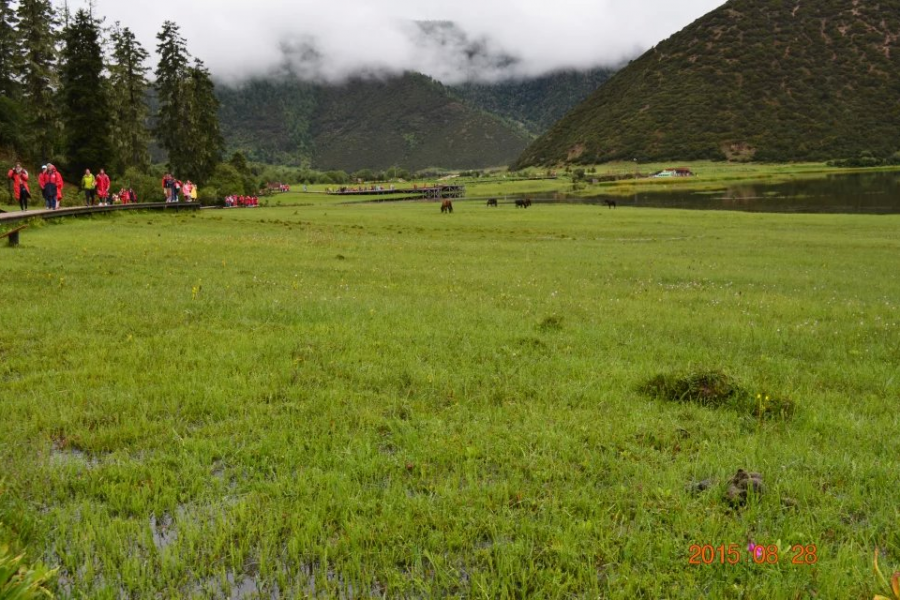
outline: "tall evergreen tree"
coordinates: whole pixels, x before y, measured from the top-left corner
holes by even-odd
[[[22,58],[19,69],[23,103],[27,110],[27,138],[30,148],[30,153],[42,160],[48,160],[59,146],[59,131],[58,112],[55,105],[54,89],[56,77],[56,19],[54,10],[50,0],[19,0],[17,11]]]
[[[10,0],[0,0],[0,147],[20,150],[24,127],[23,123],[22,107],[18,100],[20,89],[16,76],[21,64],[20,40],[17,28],[18,18],[11,5]]]
[[[190,56],[187,50],[185,41],[177,24],[171,21],[166,21],[157,37],[158,43],[157,50],[160,57],[156,73],[156,88],[158,93],[159,107],[156,128],[156,137],[168,154],[170,167],[177,176],[186,177],[191,158],[187,145],[190,133],[190,102],[185,92]]]
[[[189,151],[189,176],[202,183],[211,176],[220,160],[224,149],[224,141],[220,131],[218,115],[219,102],[215,94],[215,88],[209,72],[202,61],[197,59],[189,70],[186,90],[188,94],[190,131],[185,148]]]
[[[65,31],[60,77],[63,106],[62,114],[66,141],[65,147],[70,169],[75,174],[79,174],[86,168],[98,169],[107,166],[110,159],[110,119],[106,85],[103,73],[104,67],[99,24],[86,9],[78,9]]]
[[[149,133],[146,123],[149,111],[146,100],[146,93],[149,86],[147,79],[148,68],[145,64],[149,56],[148,52],[141,46],[129,28],[120,28],[118,22],[111,35],[113,46],[112,61],[109,66],[111,95],[110,100],[110,119],[113,131],[112,144],[116,169],[121,172],[130,167],[145,169],[151,164],[148,149]]]
[[[0,97],[13,98],[17,96],[19,86],[14,75],[19,71],[20,59],[20,40],[17,27],[18,23],[18,18],[11,5],[11,0],[0,0]]]

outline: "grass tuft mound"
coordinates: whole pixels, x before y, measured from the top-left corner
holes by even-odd
[[[789,398],[760,393],[754,395],[731,376],[721,370],[701,370],[684,374],[658,374],[639,387],[642,393],[655,398],[674,402],[691,403],[713,408],[729,408],[762,420],[793,417],[796,409],[796,403]]]
[[[641,388],[642,393],[661,399],[677,402],[689,402],[707,406],[716,407],[728,405],[741,396],[747,396],[748,392],[740,387],[732,377],[719,370],[709,370],[683,374],[660,374],[647,381]]]
[[[551,315],[546,317],[539,323],[538,328],[541,332],[557,332],[562,330],[563,326],[563,317],[556,315]]]

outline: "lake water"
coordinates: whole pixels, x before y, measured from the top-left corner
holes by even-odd
[[[859,174],[831,175],[818,179],[800,179],[784,183],[750,183],[744,182],[733,185],[725,185],[720,189],[697,192],[672,189],[657,191],[642,191],[633,196],[602,196],[580,199],[572,197],[555,201],[573,203],[604,204],[607,199],[615,200],[619,206],[627,206],[760,212],[900,214],[900,172],[880,172]],[[542,202],[554,202],[550,199],[537,198]]]

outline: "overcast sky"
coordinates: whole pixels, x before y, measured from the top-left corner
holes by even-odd
[[[131,28],[149,51],[155,52],[155,35],[165,20],[175,20],[181,27],[191,53],[205,62],[216,77],[230,83],[254,75],[267,75],[289,67],[303,77],[336,81],[361,72],[420,71],[451,84],[467,78],[488,79],[539,74],[563,68],[613,65],[639,54],[721,4],[722,0],[238,0],[96,0],[96,12]],[[425,34],[415,21],[454,21],[462,33],[441,29]],[[86,0],[69,0],[70,9],[82,5]]]

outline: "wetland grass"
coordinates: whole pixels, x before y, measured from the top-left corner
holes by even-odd
[[[900,564],[900,538],[894,494],[900,483],[900,450],[896,404],[900,391],[900,284],[896,276],[899,217],[710,213],[550,205],[519,211],[460,202],[452,217],[442,217],[434,203],[340,206],[314,203],[307,206],[178,214],[131,214],[67,221],[30,231],[17,249],[0,248],[0,409],[0,532],[60,572],[54,588],[60,598],[230,597],[725,598],[870,598],[881,586],[871,573],[874,548],[886,573]],[[695,372],[713,364],[753,397],[768,389],[797,403],[793,418],[756,419],[755,414],[646,396],[640,386],[660,374]],[[748,544],[818,545],[817,565],[792,566],[789,550],[778,564],[688,565],[691,544]],[[763,475],[766,491],[739,508],[718,494],[690,492],[690,482],[727,481],[740,468]]]

